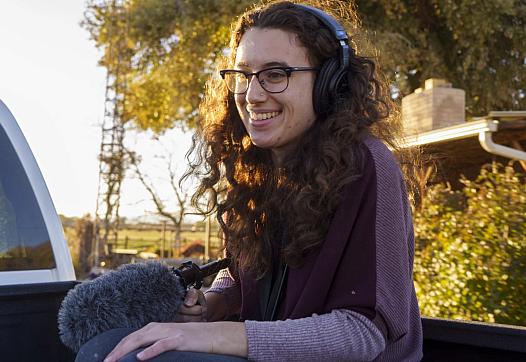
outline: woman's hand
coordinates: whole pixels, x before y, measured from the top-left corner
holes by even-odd
[[[147,360],[169,350],[187,351],[234,355],[242,357],[247,357],[247,340],[245,326],[243,322],[217,322],[213,323],[151,323],[139,330],[123,338],[103,362],[112,362],[117,361],[127,354],[142,347],[148,347],[136,356],[140,360]]]
[[[201,291],[194,288],[192,288],[187,291],[183,305],[180,308],[176,317],[175,322],[204,322],[208,321],[207,314],[208,316],[208,309],[205,297]]]

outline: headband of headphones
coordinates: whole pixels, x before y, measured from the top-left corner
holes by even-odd
[[[349,45],[349,38],[343,26],[331,16],[319,9],[305,5],[296,4],[297,7],[309,13],[315,17],[325,25],[332,33],[339,44],[339,57],[333,57],[324,61],[319,71],[314,85],[313,94],[313,104],[315,112],[320,115],[324,115],[329,113],[338,101],[342,87],[345,87],[350,61],[350,56],[352,49]]]
[[[328,14],[321,10],[317,8],[308,5],[296,4],[296,6],[312,14],[326,26],[332,32],[334,36],[338,41],[340,45],[340,64],[341,68],[347,69],[349,65],[349,56],[350,52],[349,39],[347,34],[344,28],[338,21]]]

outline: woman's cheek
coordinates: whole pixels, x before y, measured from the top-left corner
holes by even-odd
[[[243,118],[244,117],[245,109],[245,103],[244,96],[242,95],[235,95],[235,101],[237,110],[240,116],[241,117]]]

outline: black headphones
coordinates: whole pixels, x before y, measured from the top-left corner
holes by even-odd
[[[296,6],[310,13],[323,23],[333,34],[339,43],[340,47],[339,57],[333,57],[326,60],[321,66],[318,72],[313,91],[313,103],[315,112],[320,115],[327,114],[338,97],[338,93],[345,84],[345,80],[349,65],[350,54],[354,51],[349,45],[349,38],[344,28],[330,15],[317,8],[305,5],[296,4]]]

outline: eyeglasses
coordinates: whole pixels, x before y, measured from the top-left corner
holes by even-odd
[[[220,70],[220,74],[226,84],[228,89],[235,94],[242,94],[247,92],[251,77],[255,75],[264,90],[270,93],[280,93],[286,90],[289,84],[289,79],[292,73],[298,71],[317,71],[319,68],[307,67],[271,67],[273,68],[264,69],[253,73],[230,69]]]

